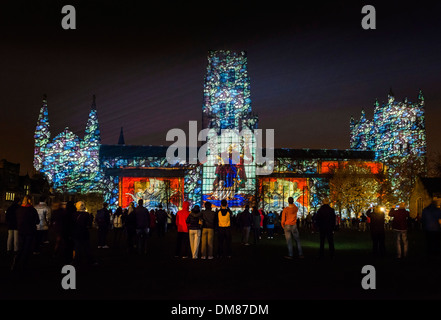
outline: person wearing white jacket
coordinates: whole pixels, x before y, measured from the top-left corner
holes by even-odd
[[[39,204],[34,206],[37,211],[39,216],[40,222],[37,226],[37,231],[36,244],[34,250],[34,254],[40,253],[40,248],[43,243],[48,243],[48,234],[49,224],[51,213],[51,208],[47,205],[45,196],[41,196],[39,200]]]

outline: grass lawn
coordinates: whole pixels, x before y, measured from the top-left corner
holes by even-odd
[[[306,230],[300,232],[302,246],[304,251],[304,259],[287,260],[283,257],[287,252],[284,236],[279,234],[272,241],[264,235],[257,245],[244,246],[240,244],[240,233],[233,229],[233,257],[229,259],[198,260],[173,258],[177,231],[169,231],[162,239],[153,234],[149,241],[149,251],[147,255],[130,255],[126,252],[125,239],[118,249],[112,242],[112,231],[109,235],[110,249],[96,249],[96,230],[91,230],[92,252],[99,262],[99,266],[78,268],[76,274],[76,290],[63,290],[60,283],[64,276],[61,272],[62,264],[58,258],[53,258],[53,235],[49,234],[51,242],[44,246],[40,255],[32,256],[30,260],[31,270],[26,275],[9,272],[11,257],[6,254],[6,229],[3,224],[0,228],[0,299],[126,299],[168,301],[221,300],[269,300],[351,299],[441,299],[440,288],[441,280],[440,261],[427,261],[425,254],[425,240],[420,230],[409,231],[409,258],[403,261],[395,259],[394,235],[390,230],[386,234],[387,257],[380,259],[372,257],[370,233],[351,230],[341,230],[335,233],[336,259],[317,259],[319,236]],[[364,290],[361,285],[363,277],[362,269],[366,265],[375,266],[376,290]]]

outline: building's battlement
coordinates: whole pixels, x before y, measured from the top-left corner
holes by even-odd
[[[352,116],[350,123],[350,148],[354,150],[364,150],[375,151],[377,160],[384,161],[393,157],[403,157],[409,155],[413,155],[421,157],[426,157],[426,134],[425,127],[424,98],[422,92],[420,91],[416,102],[411,102],[406,98],[402,101],[396,101],[392,92],[389,93],[387,102],[381,104],[376,100],[374,106],[374,114],[372,119],[367,119],[364,110],[362,110],[360,120],[355,120]]]

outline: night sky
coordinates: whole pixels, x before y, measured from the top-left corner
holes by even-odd
[[[92,99],[95,93],[103,145],[117,143],[121,125],[124,129],[126,145],[169,145],[165,138],[170,128],[182,128],[188,131],[188,120],[201,120],[204,75],[206,70],[208,50],[226,49],[247,51],[253,111],[259,115],[259,129],[275,128],[275,147],[349,149],[349,116],[359,118],[362,107],[371,118],[375,99],[384,102],[391,87],[397,100],[416,100],[420,88],[426,97],[426,123],[429,153],[441,151],[441,5],[420,1],[409,4],[397,2],[330,1],[326,3],[266,2],[255,3],[218,1],[193,3],[182,0],[179,5],[162,1],[161,5],[149,6],[146,1],[40,1],[15,3],[10,1],[0,7],[1,126],[0,157],[21,164],[21,173],[32,172],[33,136],[43,94],[47,94],[52,139],[67,126],[82,139]],[[77,15],[76,30],[63,30],[61,9],[65,4],[75,5]],[[366,3],[376,7],[377,30],[363,30],[361,9]]]

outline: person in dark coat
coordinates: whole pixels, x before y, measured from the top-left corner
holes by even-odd
[[[258,207],[253,207],[252,213],[252,227],[254,244],[257,244],[260,238],[261,226],[262,218],[261,214],[257,208]]]
[[[147,252],[147,248],[146,243],[149,232],[150,222],[150,215],[148,210],[143,205],[143,199],[138,200],[138,205],[135,209],[136,229],[136,233],[138,241],[138,253],[141,254],[144,252],[145,255]]]
[[[214,257],[214,237],[215,227],[217,223],[216,218],[216,213],[212,209],[212,204],[207,201],[204,205],[205,209],[201,211],[203,223],[202,229],[201,244],[201,259],[206,259],[204,258],[213,259]]]
[[[18,229],[17,224],[17,219],[16,212],[20,205],[20,200],[17,198],[6,211],[5,220],[7,227],[8,231],[7,248],[7,252],[10,253],[14,252],[16,254],[18,253],[19,247]]]
[[[155,232],[156,228],[156,215],[155,210],[151,209],[149,212],[150,222],[148,234],[148,237],[151,237],[154,232]]]
[[[366,214],[370,219],[370,227],[371,235],[373,246],[373,252],[374,256],[383,257],[385,253],[385,216],[382,206],[378,205],[373,208],[368,210]]]
[[[251,227],[253,223],[253,217],[250,211],[249,210],[249,205],[246,205],[244,211],[241,212],[238,217],[238,223],[241,229],[242,233],[242,244],[247,246],[248,244],[249,246],[249,238]]]
[[[76,211],[73,215],[73,233],[75,256],[74,255],[73,266],[79,266],[84,262],[90,265],[95,265],[97,264],[93,257],[90,246],[90,239],[89,230],[92,226],[93,216],[86,212],[86,208],[84,202],[80,201],[75,203]]]
[[[441,249],[440,245],[441,239],[441,227],[440,223],[441,217],[441,209],[437,207],[436,201],[432,201],[430,205],[423,209],[421,218],[422,226],[424,232],[426,237],[427,250],[428,258],[430,259],[439,258],[441,253]]]
[[[98,227],[98,248],[110,248],[107,244],[107,236],[111,226],[110,222],[111,212],[108,208],[108,204],[105,202],[102,209],[98,210],[96,216],[95,220]]]
[[[167,214],[163,209],[162,204],[159,204],[158,208],[159,208],[157,212],[156,213],[156,219],[157,223],[156,227],[158,232],[158,237],[160,237],[164,236],[166,231],[167,225]]]
[[[63,237],[66,244],[64,252],[64,258],[67,263],[71,263],[73,259],[74,248],[75,244],[73,235],[74,229],[74,222],[75,222],[74,218],[76,214],[77,210],[74,201],[67,201],[66,203],[62,203],[62,207],[65,211],[66,216],[65,217],[65,223],[63,226]]]
[[[334,240],[333,236],[336,223],[336,216],[335,211],[329,204],[329,199],[325,198],[323,201],[323,205],[320,207],[315,216],[316,225],[319,231],[320,237],[320,243],[319,258],[324,258],[324,247],[325,239],[327,239],[329,248],[329,252],[331,259],[334,257],[335,251],[334,244]]]
[[[134,252],[135,244],[136,228],[136,224],[135,207],[133,202],[131,202],[128,209],[127,210],[127,216],[125,220],[125,229],[127,236],[128,253],[132,253]]]
[[[19,240],[19,246],[17,255],[14,257],[13,262],[11,269],[14,270],[19,270],[17,269],[25,270],[27,267],[29,258],[32,253],[36,238],[36,234],[37,230],[36,225],[40,223],[40,221],[37,210],[33,206],[31,198],[27,196],[25,196],[20,207],[16,211],[17,221],[17,225]]]
[[[188,216],[186,220],[187,225],[188,229],[189,240],[192,257],[192,259],[198,259],[199,254],[200,242],[202,230],[202,216],[199,205],[195,205]]]
[[[64,232],[66,227],[66,211],[61,207],[61,203],[58,201],[54,201],[52,205],[52,211],[50,223],[50,229],[54,232],[55,238],[54,255],[58,255],[61,247],[66,245],[65,240]]]

